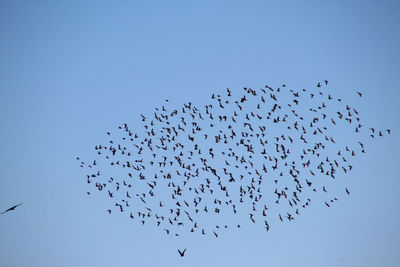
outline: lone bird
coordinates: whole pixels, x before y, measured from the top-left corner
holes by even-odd
[[[181,257],[185,257],[184,256],[186,249],[185,249],[182,251],[181,252],[178,248],[178,252]]]
[[[20,203],[20,204],[13,206],[1,213],[0,214],[3,214],[14,210],[19,206],[23,204],[24,203]]]

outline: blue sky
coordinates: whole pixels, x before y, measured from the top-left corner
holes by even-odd
[[[292,266],[396,266],[400,265],[399,246],[400,236],[398,211],[399,165],[399,91],[397,79],[400,75],[399,5],[396,1],[213,1],[5,1],[0,2],[0,162],[0,210],[21,202],[25,203],[13,213],[1,215],[0,266]],[[316,82],[328,79],[332,91],[352,103],[356,103],[367,125],[392,130],[392,135],[371,143],[366,154],[357,158],[347,184],[351,190],[351,197],[341,199],[329,209],[317,201],[292,223],[277,223],[267,234],[261,225],[245,227],[239,231],[227,231],[219,239],[201,237],[188,234],[178,239],[169,237],[151,227],[133,224],[123,216],[108,216],[105,212],[108,203],[106,198],[88,198],[84,174],[77,164],[75,157],[92,158],[94,145],[106,141],[105,132],[127,121],[131,128],[142,127],[138,114],[149,114],[167,98],[176,106],[188,101],[206,104],[214,91],[222,92],[228,87],[235,91],[245,87],[260,88],[267,84],[278,87],[283,83],[297,89],[315,87]],[[185,258],[178,257],[177,248],[188,248]],[[356,91],[364,92],[362,99],[357,98]]]

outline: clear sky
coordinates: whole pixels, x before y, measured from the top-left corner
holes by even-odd
[[[27,1],[1,0],[0,8],[0,209],[4,210],[16,204],[23,202],[15,211],[0,216],[0,266],[77,266],[294,266],[400,266],[399,189],[400,109],[399,105],[400,45],[399,1],[74,1]],[[364,120],[369,125],[392,130],[392,135],[377,140],[370,145],[366,154],[356,159],[353,172],[346,177],[352,194],[328,209],[317,201],[292,223],[278,223],[267,233],[261,225],[249,225],[238,231],[227,231],[217,239],[188,234],[180,238],[170,238],[153,227],[133,224],[123,216],[109,216],[105,211],[108,204],[106,198],[88,198],[85,176],[74,158],[91,158],[94,146],[107,140],[104,133],[126,121],[131,128],[142,127],[138,114],[149,114],[167,98],[178,106],[187,101],[206,103],[213,92],[246,87],[259,88],[267,84],[279,86],[283,83],[297,89],[315,87],[316,82],[328,79],[332,91],[350,102],[356,102]],[[188,248],[185,257],[179,258],[177,248]],[[362,101],[355,95],[356,90],[363,93]]]

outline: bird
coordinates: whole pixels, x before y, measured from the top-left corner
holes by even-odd
[[[185,249],[182,251],[181,252],[178,248],[178,252],[181,257],[185,257],[184,256],[186,249]]]
[[[15,205],[9,208],[1,213],[0,214],[3,214],[8,212],[13,211],[19,206],[23,204],[24,203],[20,203],[20,204]]]
[[[345,190],[348,195],[350,195],[350,193],[347,187],[346,186]]]

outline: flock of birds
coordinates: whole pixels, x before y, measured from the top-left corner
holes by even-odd
[[[199,107],[190,102],[178,107],[170,107],[168,99],[150,115],[141,114],[142,132],[135,124],[135,132],[125,122],[114,132],[106,132],[108,142],[94,146],[96,158],[86,162],[77,157],[80,166],[86,170],[86,181],[90,188],[87,195],[104,194],[109,198],[111,206],[105,211],[109,214],[122,213],[135,223],[155,225],[168,235],[178,236],[188,232],[217,237],[224,229],[241,228],[245,223],[254,224],[260,222],[269,232],[271,220],[292,222],[311,202],[312,194],[318,193],[325,199],[323,204],[330,208],[340,197],[332,194],[330,187],[335,188],[334,184],[352,171],[354,157],[366,152],[367,141],[390,134],[390,130],[381,130],[365,126],[357,109],[329,93],[327,79],[312,89],[293,90],[283,85],[278,88],[267,87],[255,90],[246,87],[235,93],[229,89],[219,94],[213,93],[209,102]],[[338,195],[350,195],[349,189],[343,185],[343,191]],[[186,250],[178,251],[182,258]],[[361,98],[362,94],[358,91],[356,96]],[[338,141],[334,135],[339,134]]]

